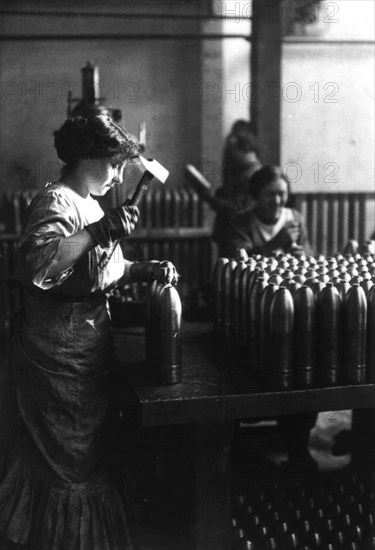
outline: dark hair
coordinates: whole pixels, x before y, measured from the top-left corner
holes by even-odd
[[[110,158],[119,163],[130,157],[135,156],[140,152],[143,151],[143,147],[136,138],[112,120],[109,116],[103,115],[99,115],[90,117],[74,116],[67,119],[58,131],[54,131],[54,143],[58,156],[65,164],[67,168],[72,168],[76,166],[80,160],[92,158]]]
[[[234,149],[240,150],[244,152],[254,151],[257,155],[258,153],[255,136],[252,123],[242,119],[239,119],[233,123],[231,130],[227,138],[226,150],[229,152]]]
[[[280,167],[272,165],[265,165],[254,173],[250,178],[248,184],[248,190],[251,196],[255,199],[258,197],[260,192],[263,187],[272,182],[282,179],[286,182],[288,191],[288,196],[290,196],[291,192],[290,182]]]

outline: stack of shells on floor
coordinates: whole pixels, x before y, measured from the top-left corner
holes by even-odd
[[[214,302],[214,330],[219,340],[244,355],[250,371],[268,385],[283,390],[299,388],[371,383],[375,381],[375,243],[371,242],[363,246],[359,253],[351,249],[326,257],[322,255],[311,256],[277,253],[268,257],[260,255],[247,256],[245,250],[241,250],[237,259],[219,258],[213,270]]]
[[[375,546],[375,519],[373,509],[374,493],[373,489],[374,477],[362,473],[345,471],[332,474],[323,480],[310,478],[306,480],[295,478],[261,479],[255,480],[245,487],[246,492],[234,495],[232,524],[233,530],[233,550],[373,550]]]

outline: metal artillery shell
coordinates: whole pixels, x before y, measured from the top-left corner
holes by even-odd
[[[365,295],[367,295],[369,291],[372,287],[374,283],[370,280],[366,279],[367,280],[362,280],[360,284],[363,289],[365,293]]]
[[[262,271],[265,271],[268,265],[267,261],[264,259],[257,261],[256,266],[257,267]]]
[[[249,292],[246,304],[247,310],[247,321],[248,355],[251,363],[252,369],[255,369],[257,364],[257,351],[258,342],[257,340],[259,332],[260,304],[260,299],[263,291],[267,284],[263,276],[264,271],[260,271],[256,276]]]
[[[338,259],[334,257],[329,257],[328,260],[328,268],[331,269],[335,269],[337,267]]]
[[[166,384],[173,384],[181,381],[182,367],[182,360],[181,356],[182,352],[181,339],[181,320],[182,310],[180,297],[175,287],[170,285],[163,286],[158,298],[158,308],[159,312],[158,317],[159,322],[160,354],[160,375],[161,383]]]
[[[245,321],[246,341],[245,346],[248,348],[249,343],[248,338],[250,328],[249,313],[249,306],[250,298],[252,291],[253,287],[256,283],[258,277],[261,272],[257,267],[252,270],[247,279],[246,284],[244,300],[245,302]]]
[[[367,296],[368,315],[367,316],[367,367],[368,383],[375,383],[375,316],[375,284],[370,290]]]
[[[318,280],[325,284],[330,281],[330,277],[328,273],[323,273],[325,274],[319,274],[318,276]]]
[[[146,292],[146,310],[145,333],[145,358],[148,371],[151,376],[155,362],[157,343],[157,332],[156,309],[156,304],[155,297],[158,287],[157,281],[152,282],[154,283],[148,285]]]
[[[313,385],[316,377],[316,306],[313,291],[308,287],[304,285],[293,294],[294,307],[294,368],[296,381],[298,385],[304,387]]]
[[[248,255],[246,251],[246,249],[242,248],[239,251],[238,256],[236,259],[238,262],[241,261],[247,262],[249,259]]]
[[[343,280],[347,282],[350,282],[351,278],[350,274],[347,272],[347,268],[345,266],[342,271],[341,271],[339,276],[341,281],[342,280]]]
[[[312,279],[314,280],[318,278],[318,273],[316,269],[310,267],[310,268],[307,269],[305,276],[307,280]]]
[[[155,327],[153,334],[153,352],[154,354],[152,358],[153,365],[157,364],[157,368],[155,369],[154,380],[155,378],[159,384],[161,380],[160,371],[160,359],[161,355],[160,336],[160,300],[161,294],[164,288],[164,285],[158,283],[155,288],[153,299],[153,320]]]
[[[357,262],[358,266],[361,272],[363,270],[367,271],[368,270],[367,265],[367,259],[361,256],[361,257]]]
[[[273,273],[270,277],[268,281],[270,283],[272,283],[278,286],[279,286],[283,283],[283,279],[282,276],[276,273]]]
[[[278,263],[276,259],[272,257],[269,257],[267,260],[267,266],[266,271],[271,275],[275,268],[276,270]]]
[[[250,257],[246,263],[247,263],[247,264],[251,269],[252,272],[256,267],[256,261],[252,258]]]
[[[301,288],[302,285],[298,282],[293,280],[287,285],[288,290],[291,292],[292,296],[293,296],[298,289]]]
[[[366,383],[366,342],[367,320],[367,304],[365,292],[356,282],[347,293],[343,302],[344,314],[344,351],[343,355],[346,381],[355,384]]]
[[[348,292],[351,287],[350,283],[346,280],[340,279],[339,283],[336,285],[335,285],[339,293],[341,300],[343,301],[347,292]]]
[[[306,277],[304,275],[296,273],[293,278],[293,280],[301,285],[304,285],[306,281]]]
[[[336,278],[339,278],[340,274],[339,272],[336,268],[332,268],[328,270],[329,279],[332,280]]]
[[[305,282],[304,284],[312,289],[313,289],[313,285],[318,281],[317,276],[317,275],[314,277],[308,277]]]
[[[360,284],[364,291],[366,296],[373,285],[374,284],[371,278],[371,274],[368,272],[363,271],[361,272],[362,280],[360,283]]]
[[[340,363],[341,359],[340,348],[342,321],[342,303],[337,289],[329,282],[319,295],[317,302],[318,344],[318,379],[320,384],[328,386],[337,384],[340,376]]]
[[[244,349],[247,345],[247,337],[248,339],[247,330],[247,297],[248,287],[250,283],[249,279],[253,271],[253,269],[250,265],[246,265],[245,269],[241,271],[239,285],[239,328],[240,344]]]
[[[297,266],[297,267],[294,272],[294,277],[298,276],[302,276],[304,279],[305,282],[307,275],[307,268],[305,267]]]
[[[231,287],[231,297],[230,301],[231,305],[231,321],[230,332],[231,340],[236,346],[239,342],[240,336],[240,308],[241,276],[242,272],[246,269],[247,266],[244,260],[239,260],[236,267],[234,269],[232,274]]]
[[[289,284],[290,284],[294,277],[294,272],[290,269],[286,269],[282,276],[285,285],[287,288]]]
[[[358,252],[359,248],[358,240],[350,239],[345,246],[343,253],[345,256],[348,255],[356,254]]]
[[[317,262],[318,266],[324,266],[328,265],[328,261],[324,255],[323,254],[319,254],[316,259],[316,264]]]
[[[298,262],[298,267],[301,268],[308,269],[310,264],[309,263],[306,259],[300,259]]]
[[[163,286],[155,281],[148,287],[146,294],[146,311],[145,334],[145,358],[147,378],[153,383],[160,383],[160,336],[159,332],[160,326],[160,316],[159,299]]]
[[[318,300],[321,293],[326,286],[326,284],[321,281],[318,280],[314,282],[311,287],[313,291],[316,301]],[[311,285],[306,285],[309,286]]]
[[[291,388],[293,381],[292,359],[293,337],[294,308],[293,299],[288,289],[280,287],[275,293],[272,299],[270,311],[270,342],[272,342],[271,359],[269,373],[269,381],[275,387],[281,389],[287,389]]]
[[[359,273],[357,268],[353,266],[352,267],[348,267],[347,272],[351,278],[351,282],[354,277],[359,277]]]
[[[317,272],[318,270],[318,276],[323,275],[324,275],[328,274],[329,270],[326,266],[327,265],[321,265],[319,266]]]
[[[222,334],[224,339],[224,343],[228,344],[230,337],[231,313],[231,283],[234,270],[237,264],[236,260],[231,259],[222,267],[221,282],[221,286],[222,290],[221,295],[221,301],[222,325]]]
[[[265,288],[261,295],[260,306],[260,319],[259,340],[260,344],[259,351],[258,360],[260,368],[260,372],[261,378],[267,381],[270,367],[270,351],[271,347],[270,336],[270,309],[272,300],[275,293],[279,287],[274,283],[270,282]]]
[[[214,331],[217,336],[222,332],[223,328],[222,311],[222,272],[224,265],[228,263],[229,260],[226,258],[219,258],[215,264],[212,276],[213,287],[214,297]]]

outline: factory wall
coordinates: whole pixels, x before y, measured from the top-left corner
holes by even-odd
[[[123,122],[131,132],[138,134],[139,123],[147,121],[147,155],[155,157],[170,169],[169,186],[181,185],[185,182],[184,167],[187,162],[200,166],[204,163],[218,163],[221,146],[221,119],[216,116],[220,101],[217,97],[206,103],[202,103],[202,82],[212,79],[208,71],[215,71],[215,78],[221,79],[221,41],[208,44],[196,39],[173,39],[178,35],[197,35],[205,30],[201,20],[145,19],[140,14],[169,14],[174,11],[173,4],[166,2],[131,4],[111,1],[99,9],[97,4],[90,10],[87,3],[64,4],[65,8],[43,0],[34,14],[26,12],[33,7],[26,2],[17,2],[17,9],[22,13],[0,17],[4,38],[0,44],[1,79],[0,128],[0,151],[1,165],[0,190],[39,188],[47,181],[58,177],[60,166],[54,151],[52,132],[62,124],[67,114],[67,97],[69,89],[77,99],[81,97],[81,69],[88,61],[99,67],[100,83],[99,89],[106,105],[122,109]],[[175,11],[192,15],[201,13],[200,2],[192,1],[186,4],[177,3]],[[126,10],[134,16],[128,19],[120,16]],[[214,121],[214,132],[209,127],[210,119]],[[206,143],[205,160],[201,150]],[[163,35],[163,39],[156,38],[154,34]]]
[[[375,4],[366,0],[338,0],[334,2],[323,2],[312,4],[310,23],[302,25],[289,11],[289,26],[283,46],[281,96],[281,157],[283,166],[288,168],[296,192],[326,192],[331,193],[360,192],[374,192],[374,85],[375,81],[374,60],[374,32]]]
[[[0,190],[38,188],[47,180],[57,178],[60,167],[53,148],[52,133],[66,118],[68,91],[81,98],[81,69],[88,60],[99,67],[101,95],[105,98],[105,104],[122,109],[124,124],[137,135],[139,122],[147,122],[147,153],[167,165],[171,173],[168,186],[185,184],[184,165],[194,163],[216,187],[220,182],[223,139],[236,119],[249,117],[251,101],[250,91],[256,83],[250,83],[249,42],[243,39],[205,40],[177,39],[182,35],[213,33],[250,33],[250,21],[206,21],[202,18],[181,20],[158,17],[146,19],[142,15],[200,15],[209,2],[121,2],[113,0],[100,6],[82,1],[60,4],[40,0],[35,6],[23,0],[17,2],[18,15],[4,15],[2,11],[15,5],[9,1],[2,2],[0,22],[3,38],[0,43],[1,83],[0,112]],[[373,43],[365,24],[370,18],[360,9],[353,41],[352,13],[347,6],[372,4],[341,0],[336,25],[313,25],[310,36],[300,39],[287,37],[283,45],[281,105],[281,159],[296,192],[331,192],[374,191],[373,171],[373,88],[374,74]],[[121,16],[127,12],[134,17],[126,19]],[[154,34],[162,34],[165,39],[156,39]],[[216,2],[219,16],[223,8]]]
[[[297,192],[374,192],[374,68],[373,45],[369,43],[354,44],[350,43],[318,42],[285,42],[283,48],[283,76],[281,100],[281,153],[282,163],[293,183],[293,189]]]

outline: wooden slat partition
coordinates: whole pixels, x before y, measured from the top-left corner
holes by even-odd
[[[310,193],[308,194],[295,194],[294,199],[295,208],[301,212],[305,219],[311,245],[315,254],[329,255],[342,250],[349,239],[355,239],[362,245],[372,234],[375,230],[375,195],[371,193]]]
[[[144,258],[163,259],[167,258],[176,263],[181,273],[188,273],[191,280],[198,274],[197,283],[209,276],[215,257],[215,250],[211,242],[211,229],[205,221],[207,207],[202,203],[193,189],[189,187],[170,188],[166,186],[151,188],[140,204],[140,219],[136,229],[128,241],[142,248]],[[314,253],[328,255],[342,250],[349,239],[355,239],[361,244],[372,235],[375,229],[375,195],[371,193],[302,193],[294,195],[294,205],[305,218],[310,240]],[[0,200],[0,210],[1,214],[0,225],[3,232],[18,236],[24,217],[25,211],[36,191],[15,191],[4,193]],[[1,261],[6,265],[10,260],[4,243],[3,257]]]

